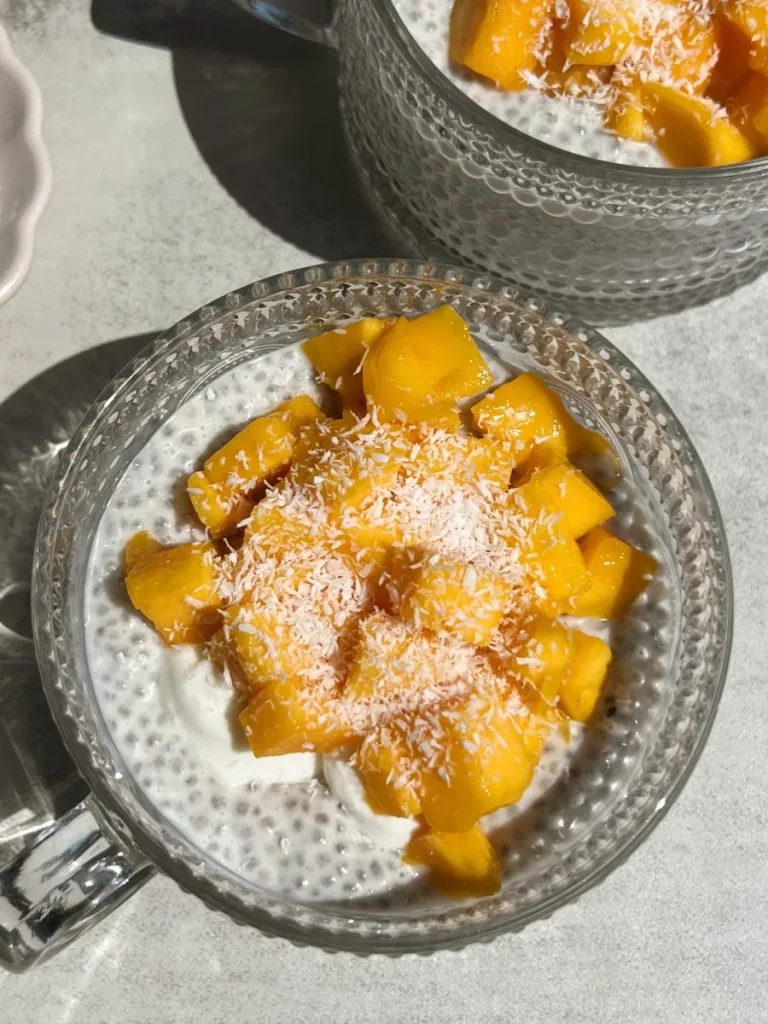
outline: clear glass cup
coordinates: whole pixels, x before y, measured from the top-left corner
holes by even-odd
[[[680,792],[707,739],[724,682],[732,629],[731,577],[721,517],[701,462],[673,413],[644,376],[603,337],[558,314],[548,318],[539,304],[490,278],[436,264],[368,260],[315,267],[281,275],[224,296],[173,327],[123,370],[91,408],[59,462],[42,512],[34,561],[33,616],[37,656],[54,719],[92,795],[0,876],[0,957],[18,970],[50,954],[132,892],[155,865],[212,907],[265,931],[330,948],[391,954],[461,946],[548,915],[607,876],[651,831]],[[183,402],[231,367],[360,315],[420,314],[448,301],[466,318],[479,342],[511,369],[535,370],[560,392],[579,417],[609,434],[623,462],[623,484],[614,494],[622,523],[630,523],[643,505],[649,540],[665,566],[664,599],[650,587],[618,640],[616,688],[581,755],[581,765],[537,803],[510,841],[502,892],[478,901],[393,902],[391,907],[289,900],[234,874],[188,840],[155,809],[128,770],[105,726],[93,689],[85,649],[84,600],[89,553],[104,506],[135,455]]]
[[[506,125],[465,96],[427,58],[405,28],[390,0],[335,0],[332,22],[328,22],[328,0],[285,0],[281,3],[239,0],[255,14],[338,47],[340,100],[348,148],[366,193],[384,222],[416,257],[447,260],[494,273],[593,323],[621,323],[676,310],[723,294],[759,275],[768,265],[768,157],[734,166],[688,170],[633,168],[570,154]],[[290,7],[290,18],[278,15]]]

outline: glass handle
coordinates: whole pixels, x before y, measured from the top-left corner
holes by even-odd
[[[0,964],[15,972],[22,972],[52,955],[100,920],[132,894],[152,873],[152,866],[138,851],[126,844],[106,822],[93,797],[89,796],[37,837],[36,841],[0,872]]]
[[[299,36],[324,45],[334,47],[335,41],[332,30],[333,0],[236,0],[240,5],[259,18],[277,27]]]

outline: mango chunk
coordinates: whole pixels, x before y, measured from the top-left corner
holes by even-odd
[[[127,573],[143,559],[164,549],[164,546],[147,531],[139,531],[128,540],[125,546],[123,554],[124,566]]]
[[[560,704],[571,718],[585,723],[593,714],[603,688],[612,656],[610,646],[599,638],[577,631],[572,631],[572,655],[568,671],[561,683],[559,691]]]
[[[643,82],[655,81],[681,89],[685,92],[700,95],[707,89],[716,64],[718,53],[717,33],[709,10],[692,8],[678,0],[656,0],[655,4],[647,6],[640,38],[628,62],[631,71]]]
[[[551,705],[557,697],[561,683],[570,665],[573,655],[573,632],[557,622],[539,616],[530,626],[529,635],[524,643],[513,655],[509,662],[516,674],[531,684],[538,693]]]
[[[566,462],[539,469],[529,480],[514,490],[515,500],[527,511],[535,514],[541,510],[553,512],[560,515],[559,526],[577,539],[596,526],[610,519],[615,514],[612,506],[582,472]]]
[[[304,394],[280,404],[272,413],[254,420],[207,460],[202,471],[191,474],[188,484],[188,494],[200,521],[217,537],[232,531],[248,514],[253,505],[250,495],[265,481],[288,466],[295,450],[299,433],[303,427],[322,418],[323,414],[314,401]]]
[[[651,140],[651,131],[647,121],[638,82],[632,82],[626,84],[618,90],[605,115],[605,125],[607,129],[622,138],[639,143],[643,143]]]
[[[691,95],[673,87],[654,82],[642,84],[641,93],[647,122],[653,134],[657,146],[671,164],[677,167],[717,166],[745,161],[753,158],[756,154],[747,137],[709,100]]]
[[[375,812],[398,817],[416,817],[421,814],[421,767],[413,747],[414,724],[415,716],[401,715],[397,720],[386,720],[372,729],[367,735],[355,755],[355,763],[361,776],[368,802]]]
[[[401,463],[411,446],[400,425],[395,423],[378,426],[370,421],[360,420],[353,414],[346,414],[341,419],[317,424],[312,430],[305,431],[297,447],[290,478],[295,484],[315,490],[317,495],[341,521],[347,512],[349,520],[357,520],[356,514],[372,496],[388,491],[397,480]]]
[[[768,78],[756,72],[751,72],[727,105],[731,120],[749,141],[757,153],[768,153]]]
[[[507,539],[509,543],[520,548],[522,562],[528,569],[533,579],[535,607],[544,615],[554,617],[559,614],[564,603],[587,590],[591,582],[581,550],[574,537],[561,527],[558,514],[542,509],[536,515],[522,520],[522,534]],[[511,492],[509,499],[515,503],[515,492]]]
[[[450,60],[494,82],[503,90],[518,91],[525,88],[531,75],[536,71],[539,55],[546,52],[553,25],[554,1],[548,0],[455,0],[450,25]]]
[[[497,853],[478,824],[467,831],[456,833],[428,831],[413,838],[406,852],[406,859],[413,863],[424,864],[431,869],[433,879],[438,888],[455,898],[468,898],[492,894],[501,887],[501,867]]]
[[[634,548],[601,527],[597,527],[583,538],[580,547],[590,582],[589,587],[579,594],[571,597],[564,603],[563,608],[572,614],[600,618],[615,618],[625,613],[638,597],[658,568],[656,560],[651,556]]]
[[[423,773],[421,800],[423,817],[434,830],[454,832],[467,830],[483,816],[501,807],[517,803],[532,780],[534,765],[526,750],[523,733],[513,711],[494,695],[472,694],[444,713],[441,725],[432,736],[440,751],[436,766]]]
[[[406,594],[401,611],[402,617],[418,626],[439,633],[448,633],[467,643],[482,646],[487,644],[506,611],[511,599],[511,585],[497,574],[487,569],[448,560],[434,558],[429,560],[418,569]]]
[[[219,608],[222,602],[217,591],[216,551],[212,544],[206,542],[185,544],[170,548],[159,548],[151,552],[146,537],[129,543],[129,558],[140,545],[147,553],[128,566],[126,577],[126,589],[135,608],[151,621],[168,645],[206,642],[220,626]]]
[[[768,0],[723,0],[719,7],[722,14],[749,43],[749,65],[752,69],[768,74]]]
[[[356,756],[368,798],[374,808],[401,816],[412,816],[421,812],[430,827],[438,831],[461,832],[471,828],[483,815],[519,800],[533,777],[533,763],[526,749],[522,722],[529,721],[526,711],[518,722],[517,711],[498,695],[473,693],[448,705],[385,721],[368,734]]]
[[[475,394],[491,384],[493,378],[465,322],[452,307],[445,305],[414,319],[401,318],[371,345],[363,365],[363,385],[368,402],[382,420],[430,421],[437,414],[443,416],[447,407],[454,406],[458,400]]]
[[[519,464],[529,456],[535,446],[544,444],[566,456],[583,451],[600,454],[611,447],[599,433],[586,429],[576,422],[566,410],[561,399],[534,374],[525,373],[501,386],[471,408],[474,424],[483,434],[508,441],[513,445]]]
[[[598,66],[607,66],[619,64],[638,35],[641,24],[641,10],[630,0],[568,0],[569,16],[565,31],[567,46],[567,58],[570,63]]]
[[[347,326],[334,329],[309,339],[302,345],[302,349],[323,382],[339,393],[346,407],[361,408],[365,400],[362,381],[362,362],[368,347],[394,323],[394,318],[373,318],[367,317]]]
[[[750,40],[737,25],[731,22],[721,8],[715,11],[712,21],[717,40],[718,56],[706,94],[717,103],[726,104],[743,83],[750,71]]]
[[[337,694],[324,685],[310,682],[303,678],[287,676],[271,681],[256,694],[240,715],[240,720],[253,752],[257,757],[274,756],[305,751],[326,753],[346,743],[352,735],[341,720],[337,708]]]

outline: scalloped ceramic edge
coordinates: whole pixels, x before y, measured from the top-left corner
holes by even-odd
[[[33,623],[38,662],[53,716],[68,749],[114,831],[177,882],[182,889],[239,922],[299,944],[309,943],[328,950],[396,955],[459,948],[544,919],[603,880],[634,851],[662,819],[683,788],[707,741],[725,682],[733,632],[733,586],[724,528],[711,484],[690,440],[668,405],[638,369],[601,335],[490,277],[440,264],[397,260],[357,260],[283,273],[234,292],[206,305],[162,334],[115,378],[86,415],[57,467],[40,521],[33,570]],[[674,672],[674,688],[648,760],[613,813],[598,821],[584,842],[564,854],[535,893],[524,878],[488,900],[442,908],[414,917],[382,917],[373,912],[295,902],[254,888],[196,848],[148,804],[109,739],[77,667],[68,613],[71,603],[76,523],[72,516],[102,459],[120,460],[105,439],[111,421],[137,416],[138,384],[145,380],[151,408],[158,410],[158,388],[173,388],[187,359],[197,362],[202,348],[218,351],[225,328],[229,346],[247,337],[285,333],[279,311],[272,320],[272,303],[283,301],[293,307],[305,300],[307,323],[317,326],[322,288],[368,281],[367,293],[391,286],[388,308],[402,308],[409,292],[438,288],[442,301],[466,299],[465,312],[482,324],[490,304],[497,303],[504,321],[520,315],[518,344],[559,381],[570,382],[579,369],[586,371],[576,390],[601,396],[626,419],[623,425],[611,424],[631,446],[631,456],[648,471],[653,487],[668,489],[670,521],[681,544],[675,554],[686,577],[687,627]],[[535,331],[543,324],[547,333],[536,348]],[[702,584],[697,567],[704,562],[709,573]]]
[[[31,266],[34,252],[35,231],[50,198],[52,177],[50,160],[42,138],[42,98],[36,82],[31,74],[14,53],[7,32],[0,24],[0,104],[19,102],[19,109],[10,113],[16,134],[0,141],[0,194],[18,189],[18,182],[23,179],[28,186],[6,228],[0,227],[0,305],[9,300],[21,286]],[[16,90],[5,88],[4,78],[16,86]]]

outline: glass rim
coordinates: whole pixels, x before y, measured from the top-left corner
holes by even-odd
[[[678,168],[668,167],[646,167],[619,163],[568,151],[524,132],[508,124],[485,109],[460,90],[427,56],[408,30],[398,12],[393,0],[369,0],[386,22],[410,61],[442,99],[475,127],[483,130],[502,143],[516,149],[527,149],[545,162],[556,162],[569,171],[582,173],[597,178],[615,178],[618,184],[681,185],[700,186],[723,182],[749,182],[768,173],[768,155],[737,163],[713,167]]]
[[[34,558],[32,603],[35,644],[48,702],[67,748],[115,829],[183,888],[238,921],[256,926],[263,932],[330,949],[394,954],[452,948],[521,928],[576,899],[609,875],[647,838],[678,797],[700,757],[712,727],[726,678],[733,634],[733,583],[724,525],[709,478],[691,441],[669,406],[643,374],[606,338],[570,317],[548,311],[538,299],[531,299],[498,279],[446,264],[403,260],[373,259],[315,265],[273,276],[231,292],[197,310],[161,334],[116,376],[89,410],[62,456],[50,485],[40,521]],[[712,693],[693,745],[655,807],[639,825],[591,871],[522,912],[500,907],[490,919],[461,921],[454,927],[440,929],[436,923],[451,910],[419,915],[435,923],[432,929],[396,935],[363,925],[390,924],[397,918],[352,905],[339,909],[322,904],[303,904],[270,894],[261,903],[287,906],[289,915],[271,913],[269,906],[246,903],[229,884],[220,885],[196,869],[189,854],[195,843],[183,836],[187,855],[174,852],[168,843],[158,839],[126,804],[120,785],[101,768],[85,745],[78,722],[67,706],[58,671],[61,641],[52,627],[56,611],[51,602],[56,533],[61,527],[60,509],[95,431],[117,400],[162,362],[168,362],[168,348],[181,347],[192,333],[241,308],[288,291],[344,281],[374,279],[442,283],[473,293],[495,296],[552,322],[609,364],[615,376],[621,377],[619,369],[632,368],[632,391],[641,388],[667,420],[659,429],[683,442],[714,521],[725,592],[721,597],[724,624],[723,641],[718,651]],[[163,833],[184,834],[147,800],[138,800]],[[217,863],[218,874],[233,879],[236,886],[248,885],[236,872]],[[72,657],[72,638],[64,638],[65,657]],[[313,919],[309,925],[299,921],[298,907]]]

